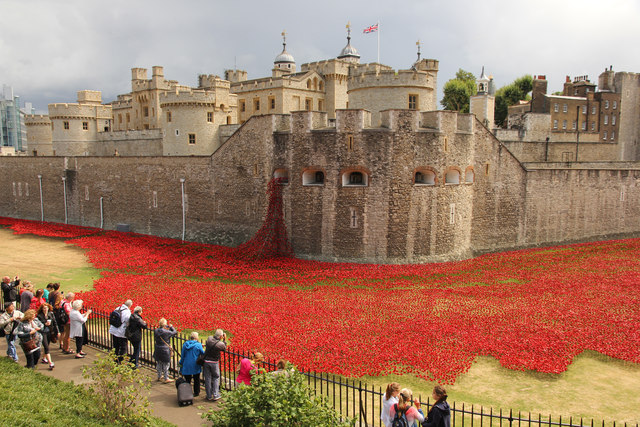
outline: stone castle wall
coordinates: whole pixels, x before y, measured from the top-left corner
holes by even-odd
[[[381,112],[383,127],[369,128],[369,113],[361,110],[339,110],[334,127],[327,127],[327,113],[309,112],[254,117],[243,125],[210,156],[140,157],[10,157],[0,159],[0,173],[10,178],[0,182],[0,215],[40,220],[39,174],[42,178],[44,220],[64,223],[64,184],[67,192],[68,223],[99,227],[101,197],[105,229],[114,229],[118,223],[129,223],[133,232],[180,238],[182,234],[182,182],[184,178],[186,218],[185,239],[233,245],[249,240],[262,224],[267,205],[266,185],[273,176],[288,176],[289,182],[284,188],[284,214],[290,238],[298,256],[317,259],[380,262],[412,262],[460,259],[477,253],[533,245],[640,233],[640,164],[623,162],[615,168],[606,164],[521,164],[508,149],[472,116],[442,111],[420,113],[408,110],[390,110]],[[365,185],[350,185],[348,177],[353,171],[365,175]],[[318,171],[325,175],[323,183],[310,183],[304,178]],[[421,183],[415,181],[417,171],[433,177],[433,181]]]

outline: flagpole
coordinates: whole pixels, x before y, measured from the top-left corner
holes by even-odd
[[[376,25],[377,25],[377,61],[379,65],[380,63],[380,29],[379,20]]]

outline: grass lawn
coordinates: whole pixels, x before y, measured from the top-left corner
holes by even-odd
[[[504,368],[493,357],[478,357],[469,371],[459,376],[454,384],[447,387],[451,401],[473,405],[514,410],[527,413],[558,416],[590,419],[621,422],[635,424],[640,421],[640,365],[614,359],[595,352],[587,351],[576,357],[566,371],[559,374],[545,374],[533,371],[518,371]],[[64,243],[64,239],[12,234],[11,230],[0,229],[0,275],[19,275],[25,279],[45,284],[57,277],[61,277],[60,281],[63,291],[74,291],[91,289],[93,279],[99,277],[99,271],[89,265],[82,250]],[[431,394],[433,384],[413,376],[365,377],[361,378],[364,382],[384,388],[388,382],[397,381],[404,387],[412,388],[415,395],[422,395],[424,399]],[[213,331],[200,331],[202,339]]]
[[[3,397],[0,401],[0,416],[4,426],[31,426],[39,424],[53,426],[113,426],[111,422],[104,420],[99,414],[99,403],[90,393],[80,386],[76,386],[32,371],[3,357],[0,361],[0,388],[3,392]],[[151,426],[169,426],[173,425],[158,418],[151,418]]]

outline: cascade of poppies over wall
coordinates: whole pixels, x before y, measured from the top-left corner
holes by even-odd
[[[283,211],[282,188],[286,181],[286,178],[273,178],[268,185],[267,193],[269,198],[268,209],[264,222],[262,226],[253,238],[236,248],[236,255],[238,258],[250,260],[274,258],[279,257],[289,257],[293,256],[293,251],[289,241],[283,215]]]
[[[258,350],[272,358],[283,357],[302,368],[351,376],[397,374],[410,374],[448,384],[468,370],[478,355],[495,357],[506,368],[553,373],[564,372],[577,354],[589,349],[625,361],[640,363],[640,239],[614,240],[490,254],[459,262],[407,265],[382,265],[316,262],[287,257],[250,260],[235,257],[236,249],[130,233],[123,233],[0,217],[0,223],[22,233],[66,237],[66,242],[86,250],[86,256],[95,267],[103,270],[92,291],[77,294],[88,306],[108,312],[128,298],[144,308],[144,317],[151,325],[164,316],[180,329],[226,330],[232,338],[232,346],[245,350]]]

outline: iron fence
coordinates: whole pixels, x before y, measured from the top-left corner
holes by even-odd
[[[343,417],[356,418],[358,426],[383,426],[380,418],[382,400],[384,393],[380,387],[371,386],[359,381],[330,374],[301,370],[311,391],[316,395],[321,396]],[[603,427],[607,426],[616,427],[616,422],[597,422],[593,419],[588,420],[549,415],[525,413],[488,408],[482,406],[459,404],[451,402],[451,425],[465,427],[483,426],[534,427]],[[109,350],[113,348],[109,328],[109,314],[95,309],[87,322],[88,345],[101,350]],[[220,366],[221,376],[220,387],[231,391],[235,386],[236,368],[242,359],[249,356],[248,352],[235,349],[229,349],[221,355]],[[155,362],[153,357],[154,341],[154,328],[143,330],[139,365],[155,369]],[[180,375],[179,359],[182,346],[190,337],[186,334],[179,331],[170,343],[173,349],[170,366],[170,373],[174,379]],[[263,366],[268,370],[274,370],[276,365],[274,360],[266,358]],[[425,417],[432,405],[429,398],[425,402],[418,396],[424,408]],[[640,427],[636,421],[635,425],[624,423],[624,427]],[[204,340],[199,340],[204,347]]]

